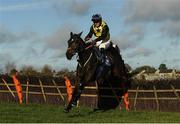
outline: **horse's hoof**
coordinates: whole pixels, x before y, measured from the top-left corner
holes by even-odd
[[[64,111],[64,113],[69,113],[69,109],[65,108]]]
[[[94,108],[93,111],[94,112],[101,110],[100,108]]]
[[[77,102],[73,102],[71,105],[72,107],[77,106]]]

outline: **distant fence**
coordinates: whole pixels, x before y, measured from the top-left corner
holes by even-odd
[[[170,87],[167,89],[157,89],[155,85],[151,86],[154,88],[150,89],[143,89],[138,85],[132,89],[128,89],[130,104],[130,109],[133,110],[147,110],[168,111],[180,111],[180,88],[176,88],[173,84],[169,84]],[[23,90],[22,89],[23,97],[23,102],[27,104],[30,103],[47,103],[58,104],[62,104],[62,105],[66,103],[66,87],[64,82],[58,82],[58,80],[50,79],[49,78],[49,82],[45,82],[40,78],[36,78],[36,82],[32,83],[32,80],[28,79],[24,80],[23,80],[21,85]],[[112,95],[103,95],[99,96],[97,92],[97,88],[95,84],[93,84],[93,85],[85,87],[85,89],[80,100],[80,106],[83,105],[87,105],[93,107],[95,107],[97,104],[98,97],[111,98],[116,96]],[[13,101],[17,101],[17,98],[13,96],[17,96],[16,91],[14,87],[15,85],[11,81],[10,77],[9,79],[5,79],[1,76],[0,83],[0,101],[7,101],[11,102]],[[108,90],[112,90],[111,88],[106,88],[104,87],[100,89]],[[113,88],[113,90],[120,90],[122,88]]]

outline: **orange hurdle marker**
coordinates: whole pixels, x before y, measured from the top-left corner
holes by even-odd
[[[126,111],[129,111],[129,105],[128,92],[124,94],[124,100]]]
[[[17,93],[19,99],[19,103],[22,104],[23,100],[22,93],[22,89],[21,85],[19,81],[16,77],[17,75],[17,70],[14,75],[13,73],[12,79],[13,77],[13,82],[14,82]]]
[[[72,94],[73,92],[71,83],[68,77],[66,76],[64,76],[66,86],[67,92],[68,101],[69,103],[72,98]]]

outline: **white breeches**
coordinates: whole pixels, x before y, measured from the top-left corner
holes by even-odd
[[[96,46],[100,49],[105,49],[105,50],[109,48],[110,46],[111,41],[109,40],[103,43],[102,44],[102,40],[97,42],[96,41]]]

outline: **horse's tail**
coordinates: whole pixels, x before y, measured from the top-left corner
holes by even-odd
[[[110,42],[110,48],[113,49],[118,53],[120,53],[120,49],[119,49],[118,45],[114,44],[112,43],[114,42]]]
[[[123,60],[121,55],[120,52],[118,45],[117,47],[112,47],[108,50],[110,51],[109,53],[111,54],[113,67],[111,68],[116,70],[115,72],[117,73],[114,75],[120,75],[118,76],[125,78],[122,80],[125,80],[127,87],[131,87],[131,76],[126,66],[125,65],[124,60]]]

